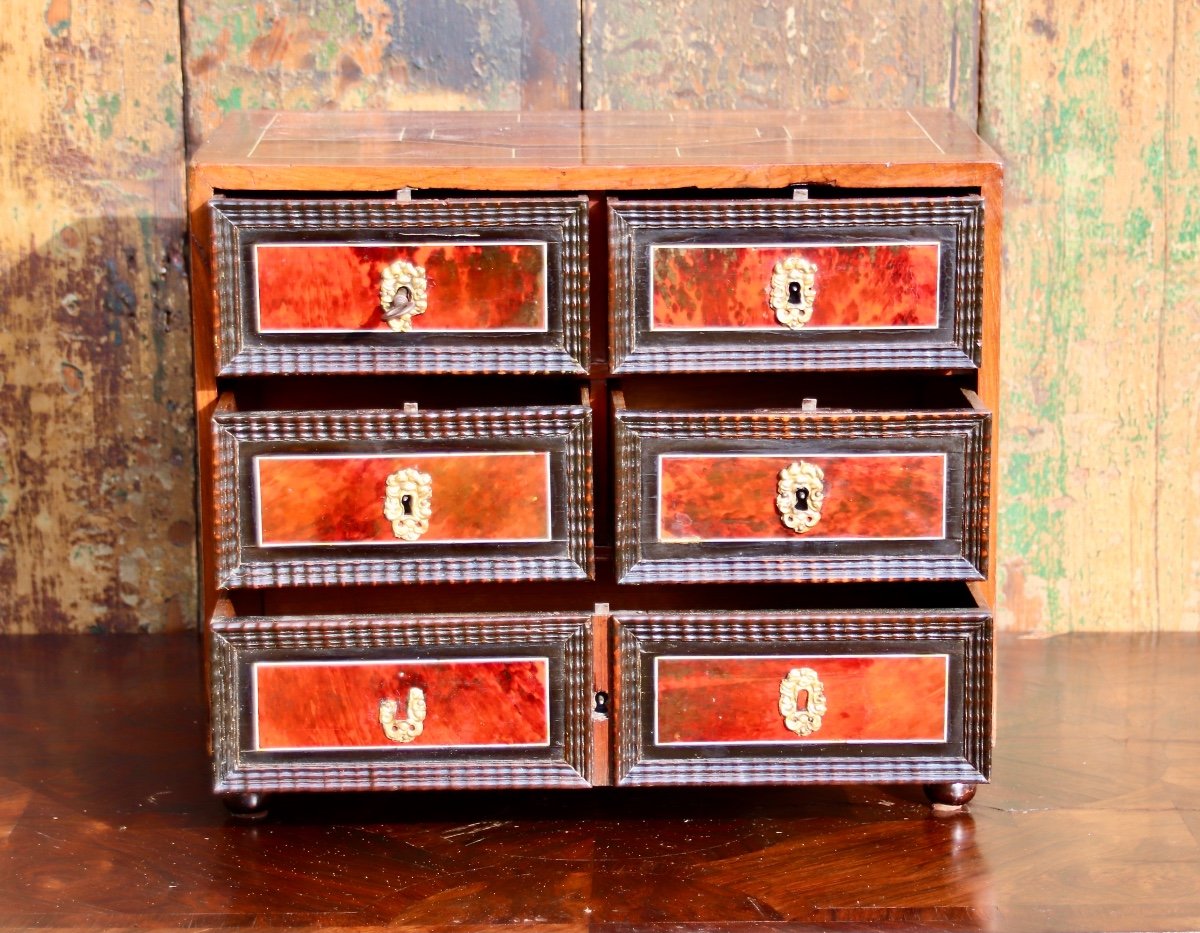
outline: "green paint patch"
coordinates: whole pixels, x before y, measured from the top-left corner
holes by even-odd
[[[245,53],[260,34],[260,25],[258,21],[255,5],[251,4],[240,5],[216,18],[207,15],[197,16],[191,21],[190,38],[196,53],[202,53],[215,46],[229,44],[239,53]]]
[[[1006,504],[1002,526],[1002,553],[1024,557],[1034,569],[1034,574],[1050,581],[1062,580],[1066,574],[1063,558],[1063,524],[1060,509],[1051,506],[1045,493],[1048,488],[1061,489],[1065,484],[1067,465],[1065,453],[1061,450],[1051,456],[1034,456],[1024,451],[1011,453],[1005,458],[1003,486]]]
[[[169,106],[165,108],[163,116],[165,122],[169,128],[174,129],[178,128],[178,116],[172,106]]]
[[[1163,183],[1165,163],[1166,162],[1164,140],[1160,137],[1153,140],[1145,149],[1144,160],[1149,178],[1148,179],[1156,200],[1161,201],[1164,196]]]
[[[1079,45],[1078,30],[1072,29],[1069,35],[1067,45],[1067,55],[1063,67],[1059,73],[1059,85],[1066,89],[1069,83],[1073,83],[1081,79],[1105,81],[1109,63],[1109,55],[1107,49],[1097,42],[1083,47]]]
[[[251,5],[247,5],[238,12],[226,18],[225,22],[230,33],[230,37],[234,47],[239,53],[245,52],[257,35],[257,23],[252,15],[248,15],[253,8]]]
[[[1152,223],[1149,217],[1141,207],[1134,207],[1126,218],[1125,229],[1125,238],[1130,245],[1139,249],[1145,249],[1152,229]]]
[[[236,86],[224,97],[216,96],[216,102],[222,113],[226,113],[243,109],[242,88]]]
[[[318,69],[322,71],[331,71],[341,49],[339,42],[333,39],[329,39],[321,44],[318,49],[315,56],[315,64]]]
[[[1200,208],[1195,201],[1189,201],[1185,206],[1183,216],[1179,226],[1175,233],[1175,241],[1179,244],[1195,245],[1200,243]]]
[[[90,105],[85,115],[85,119],[89,127],[103,139],[111,138],[114,127],[114,122],[121,109],[120,97],[114,93],[100,96],[95,103]]]

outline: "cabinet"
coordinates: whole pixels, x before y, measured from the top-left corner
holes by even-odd
[[[950,113],[828,111],[800,113],[615,114],[236,114],[196,153],[189,174],[206,644],[209,649],[215,788],[235,809],[257,811],[274,791],[723,783],[922,782],[933,800],[961,804],[989,774],[992,711],[990,490],[994,479],[1001,170],[997,157]]]

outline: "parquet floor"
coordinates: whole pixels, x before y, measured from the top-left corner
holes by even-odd
[[[909,930],[1200,930],[1200,636],[1080,635],[999,642],[999,736],[993,785],[981,789],[968,812],[939,817],[912,788],[892,787],[554,793],[303,796],[279,799],[268,822],[240,825],[209,795],[198,638],[191,636],[15,637],[0,641],[0,930],[300,929],[706,931]]]

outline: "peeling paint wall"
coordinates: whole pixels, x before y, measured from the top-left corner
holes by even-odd
[[[0,44],[0,152],[0,393],[0,632],[164,630],[192,626],[195,612],[194,488],[188,299],[184,265],[182,91],[177,5],[159,0],[115,4],[84,0],[22,1],[6,5],[6,28]]]
[[[585,0],[584,102],[587,109],[712,108],[797,108],[841,105],[875,107],[929,106],[949,107],[974,126],[977,111],[979,32],[978,0],[900,0],[890,3],[850,0],[672,0],[650,3],[641,0]]]
[[[580,102],[579,9],[576,0],[272,0],[255,4],[239,0],[184,0],[185,52],[190,117],[189,142],[194,144],[219,123],[222,113],[237,109],[576,109]]]
[[[666,0],[186,0],[180,5],[159,0],[17,0],[7,5],[0,60],[0,218],[0,597],[0,632],[166,630],[195,624],[194,478],[183,198],[184,153],[231,110],[246,108],[645,108],[947,105],[974,124],[1008,159],[1004,288],[1000,625],[1023,630],[1200,629],[1200,286],[1200,7],[1192,0],[1012,0],[899,0],[890,4],[804,0]]]
[[[1008,162],[1002,372],[1005,404],[1000,511],[1000,623],[1008,628],[1054,632],[1075,629],[1199,629],[1200,625],[1200,319],[1200,164],[1200,67],[1200,8],[1190,0],[1151,0],[1147,2],[1020,0],[985,4],[981,130]]]

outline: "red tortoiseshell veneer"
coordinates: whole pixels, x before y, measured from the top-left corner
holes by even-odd
[[[254,496],[259,508],[259,545],[268,546],[323,544],[400,543],[383,511],[388,475],[412,467],[431,477],[431,514],[428,530],[418,539],[424,543],[451,541],[541,541],[550,538],[550,494],[549,455],[543,452],[471,453],[452,455],[338,456],[327,457],[267,456],[256,458],[256,488]]]
[[[512,745],[545,745],[549,743],[547,662],[545,658],[436,661],[276,663],[258,663],[253,668],[255,747],[261,750],[360,748],[411,748]],[[390,741],[379,720],[380,702],[398,700],[400,719],[405,717],[410,689],[422,690],[426,709],[420,733],[405,743]]]
[[[384,269],[399,259],[424,268],[428,284],[428,309],[411,320],[413,331],[545,331],[547,324],[546,245],[537,243],[485,243],[477,245],[445,244],[373,245],[369,244],[307,245],[302,244],[258,245],[255,251],[257,270],[258,325],[261,332],[354,331],[389,329],[382,316],[380,285]]]
[[[804,328],[927,328],[936,326],[938,319],[939,246],[935,243],[881,244],[808,247],[753,246],[654,247],[651,325],[654,329],[784,328],[769,305],[768,296],[775,264],[792,256],[802,257],[816,266],[816,291],[811,318]]]
[[[938,454],[848,456],[844,457],[663,456],[660,461],[659,539],[666,543],[709,540],[854,538],[911,539],[943,537],[945,505],[945,456]],[[784,526],[775,505],[778,474],[801,458],[824,472],[824,501],[819,524],[801,535]]]
[[[656,659],[656,738],[659,745],[809,742],[943,742],[946,737],[946,704],[949,670],[947,656],[847,656],[739,657],[660,657]],[[817,673],[827,706],[819,727],[806,737],[788,729],[779,708],[780,684],[792,668],[809,668]],[[799,703],[803,707],[808,697],[802,692]]]

